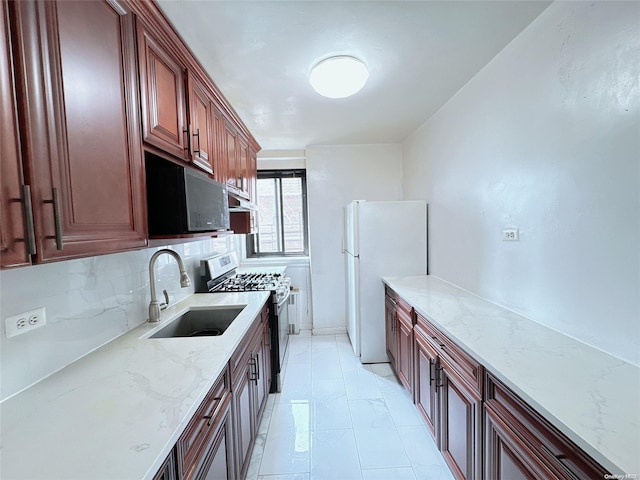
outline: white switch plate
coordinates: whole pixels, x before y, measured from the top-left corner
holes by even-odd
[[[515,229],[504,229],[502,230],[503,234],[503,241],[519,241],[519,231],[516,227]]]
[[[7,338],[10,338],[44,326],[46,324],[45,307],[34,309],[20,314],[5,318],[5,329]]]

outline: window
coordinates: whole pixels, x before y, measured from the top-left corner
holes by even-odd
[[[306,170],[258,170],[257,189],[258,223],[257,235],[247,235],[247,251],[249,256],[288,255],[308,255],[306,184]]]

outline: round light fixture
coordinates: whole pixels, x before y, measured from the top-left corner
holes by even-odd
[[[351,96],[361,90],[367,81],[369,74],[367,68],[363,62],[352,56],[334,56],[321,61],[312,68],[309,78],[310,83],[316,92],[323,96],[330,98],[343,98]]]

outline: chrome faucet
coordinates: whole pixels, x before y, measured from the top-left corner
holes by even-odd
[[[156,260],[161,254],[168,254],[174,257],[178,264],[180,272],[180,286],[183,288],[190,286],[191,284],[190,278],[186,272],[183,261],[178,253],[169,249],[160,249],[151,258],[149,264],[150,287],[151,293],[151,300],[149,306],[149,322],[159,322],[161,315],[161,311],[167,308],[169,302],[168,295],[165,290],[165,297],[166,303],[161,304],[156,300],[155,279],[154,269]]]

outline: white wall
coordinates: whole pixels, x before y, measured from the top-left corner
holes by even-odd
[[[313,334],[346,333],[344,261],[342,253],[343,209],[347,203],[354,199],[375,200],[399,200],[402,196],[402,156],[401,145],[381,145],[321,146],[309,146],[306,151],[312,289],[313,321]]]
[[[556,2],[546,10],[435,115],[403,144],[405,198],[426,199],[430,204],[430,265],[431,273],[630,362],[640,365],[640,118],[639,99],[640,51],[639,2]],[[502,228],[519,227],[520,242],[501,242]]]
[[[147,320],[150,297],[148,265],[150,258],[159,248],[152,248],[129,252],[0,271],[0,311],[3,324],[6,317],[40,307],[45,307],[47,324],[39,329],[11,338],[6,338],[3,325],[0,336],[0,400],[5,399],[47,376]],[[162,300],[162,290],[167,289],[172,304],[193,293],[199,279],[200,260],[218,251],[223,252],[232,247],[231,236],[168,246],[181,255],[192,281],[192,287],[180,288],[178,267],[174,259],[168,255],[159,256],[156,265],[156,291]]]

